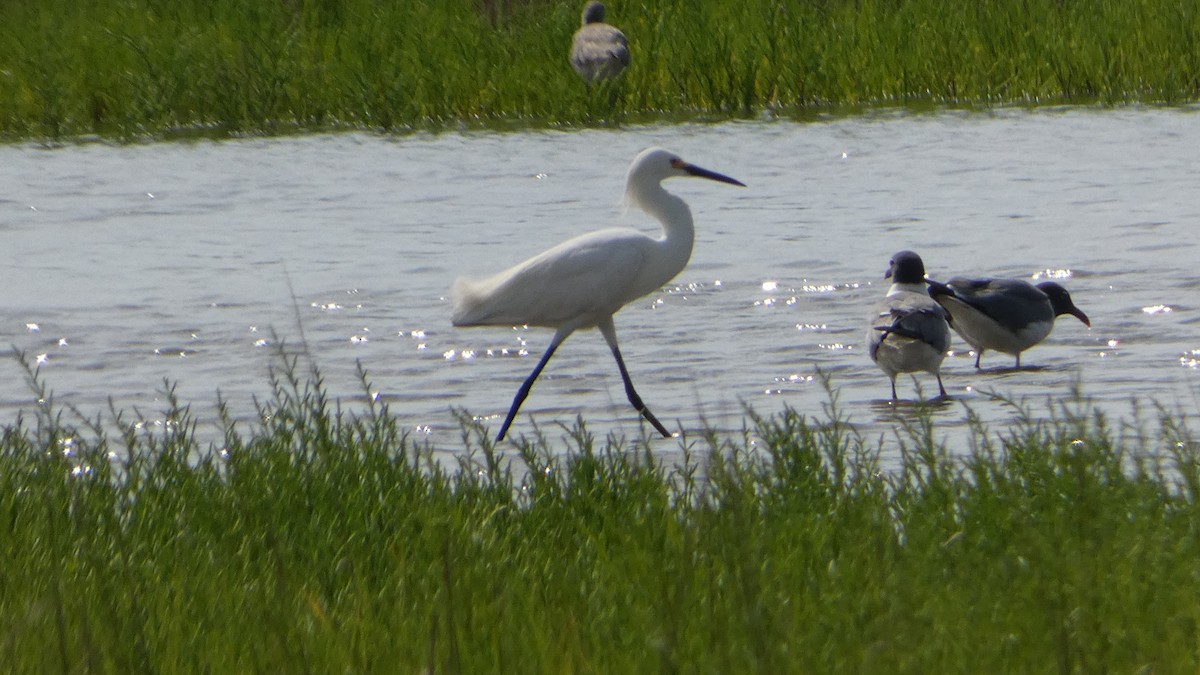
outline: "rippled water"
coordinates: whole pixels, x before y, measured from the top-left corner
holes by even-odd
[[[1037,402],[1069,396],[1074,383],[1111,414],[1128,417],[1133,399],[1196,412],[1200,328],[1197,226],[1200,222],[1200,117],[1194,109],[1006,110],[992,113],[880,114],[803,123],[751,122],[561,132],[473,133],[396,137],[353,134],[118,147],[96,144],[47,149],[25,146],[0,147],[0,231],[4,253],[0,341],[34,357],[56,398],[93,417],[113,407],[153,418],[164,410],[165,379],[211,431],[219,391],[237,415],[253,416],[253,398],[267,396],[276,337],[308,345],[331,393],[351,407],[364,396],[354,365],[361,361],[376,392],[410,430],[444,448],[460,443],[456,407],[483,417],[494,430],[551,336],[549,330],[453,329],[447,290],[457,274],[489,274],[570,236],[613,223],[656,228],[640,211],[623,214],[619,204],[627,164],[643,146],[661,145],[749,184],[745,189],[699,180],[672,180],[667,187],[690,202],[698,227],[693,261],[673,285],[616,315],[622,349],[640,393],[669,428],[741,428],[743,404],[767,414],[788,406],[817,415],[828,398],[815,369],[831,374],[844,413],[870,437],[887,436],[897,423],[885,378],[861,347],[868,309],[887,288],[882,276],[891,253],[908,247],[922,253],[930,275],[1059,276],[1094,322],[1091,330],[1064,316],[1049,340],[1022,358],[1038,368],[1012,373],[1010,357],[988,353],[978,374],[961,340],[942,371],[955,403],[938,408],[935,419],[950,437],[963,428],[964,402],[988,421],[1003,422],[1012,412],[980,391]],[[595,431],[637,437],[646,428],[627,404],[619,376],[600,335],[591,331],[573,335],[556,354],[512,429],[518,434],[583,416]],[[35,404],[16,359],[0,366],[0,420],[7,424]],[[902,375],[901,396],[914,397],[913,381]],[[926,394],[936,386],[921,375]]]

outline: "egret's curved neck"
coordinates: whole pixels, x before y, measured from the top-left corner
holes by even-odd
[[[672,279],[686,267],[692,252],[694,241],[694,226],[690,210],[683,200],[665,190],[658,181],[643,181],[631,180],[627,192],[629,202],[637,205],[660,222],[664,234],[643,251],[647,258],[636,282],[640,294],[652,292]]]
[[[632,202],[638,205],[650,215],[660,222],[664,235],[662,239],[671,249],[682,252],[685,258],[690,255],[694,242],[694,225],[692,215],[688,206],[682,199],[668,192],[658,182],[634,190],[630,195]]]

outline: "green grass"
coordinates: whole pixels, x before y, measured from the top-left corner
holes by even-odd
[[[464,414],[462,453],[448,464],[408,436],[385,406],[364,401],[355,415],[326,398],[317,372],[301,378],[294,360],[274,380],[274,396],[240,424],[225,410],[223,443],[207,448],[196,441],[196,421],[173,395],[162,428],[121,418],[76,422],[31,378],[44,404],[0,437],[0,660],[6,672],[627,673],[1194,673],[1200,666],[1200,449],[1179,417],[1163,416],[1152,433],[1129,433],[1078,401],[1054,407],[1048,421],[1027,413],[1011,428],[991,432],[976,422],[971,448],[943,448],[928,415],[917,414],[898,434],[899,456],[882,457],[831,404],[818,416],[747,417],[745,435],[684,438],[677,445],[593,438],[582,423],[501,447]]]
[[[11,0],[0,4],[0,139],[58,138],[94,135],[128,139],[206,132],[219,135],[341,128],[395,130],[455,128],[464,125],[583,125],[659,118],[794,115],[871,106],[990,105],[999,103],[1188,102],[1200,95],[1200,5],[1172,0],[984,0],[949,5],[941,0],[675,0],[660,2],[609,1],[609,18],[631,38],[634,65],[616,86],[587,91],[564,58],[583,3],[554,0],[115,0]]]

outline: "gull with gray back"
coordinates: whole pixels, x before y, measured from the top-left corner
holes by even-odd
[[[947,311],[929,296],[925,283],[925,270],[922,259],[913,251],[902,251],[893,256],[885,277],[894,280],[884,299],[878,303],[872,313],[866,337],[869,356],[890,379],[892,399],[897,400],[895,381],[899,373],[928,372],[937,378],[940,396],[944,398],[947,394],[940,376],[940,368],[950,344],[950,334]]]
[[[1058,283],[1049,281],[1034,285],[1020,279],[974,279],[955,277],[944,284],[930,281],[929,294],[950,313],[950,325],[976,352],[975,368],[979,368],[983,352],[990,349],[1016,356],[1016,369],[1021,367],[1020,353],[1044,340],[1052,330],[1057,316],[1071,314],[1090,327],[1090,320],[1084,312],[1075,306],[1068,291]]]

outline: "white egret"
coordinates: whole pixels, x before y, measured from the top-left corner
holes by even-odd
[[[1090,320],[1084,312],[1075,306],[1068,291],[1058,283],[1049,281],[1034,285],[1019,279],[973,279],[956,277],[943,284],[930,281],[929,294],[950,313],[950,326],[976,351],[975,368],[979,368],[983,351],[990,349],[1016,356],[1016,368],[1020,368],[1020,353],[1045,339],[1052,331],[1056,317],[1066,314],[1073,315],[1090,328]]]
[[[947,311],[930,297],[925,287],[925,271],[922,259],[913,251],[901,251],[893,256],[884,278],[892,278],[893,282],[886,296],[876,307],[872,315],[866,338],[869,356],[891,380],[892,400],[897,400],[895,381],[899,373],[924,371],[936,376],[941,397],[947,397],[940,375],[940,368],[950,344],[950,334]]]
[[[570,53],[570,62],[573,67],[589,84],[595,81],[613,78],[619,75],[628,67],[630,60],[627,38],[619,29],[605,22],[605,5],[597,1],[587,2],[583,11],[581,28],[575,32]]]
[[[630,302],[659,289],[686,267],[695,241],[692,215],[686,203],[661,187],[666,178],[692,176],[745,186],[733,178],[689,164],[674,154],[660,148],[648,148],[633,160],[626,177],[626,199],[661,222],[663,235],[656,238],[630,228],[605,229],[573,238],[494,276],[480,280],[458,279],[454,285],[454,309],[452,321],[455,326],[506,326],[525,325],[555,328],[554,334],[542,358],[519,389],[496,439],[502,440],[530,389],[559,345],[576,330],[598,327],[616,360],[630,403],[665,437],[671,436],[636,393],[618,347],[612,315]]]

